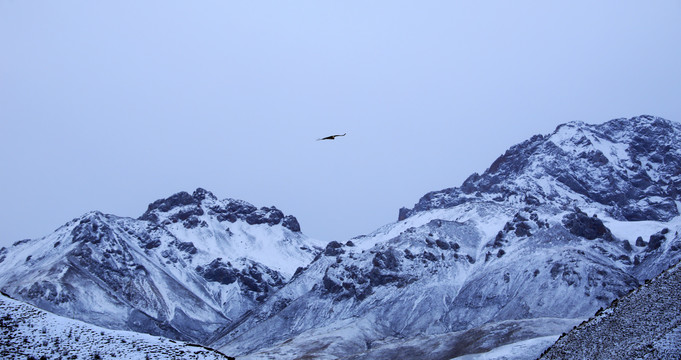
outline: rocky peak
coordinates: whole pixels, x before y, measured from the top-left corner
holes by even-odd
[[[192,197],[195,199],[200,202],[206,199],[210,199],[210,200],[214,201],[218,200],[216,196],[213,193],[202,188],[198,188],[193,192]]]
[[[182,222],[186,228],[193,228],[206,223],[198,217],[205,215],[216,218],[219,222],[227,221],[233,223],[240,219],[251,225],[260,224],[267,224],[271,226],[280,224],[294,232],[301,232],[300,226],[296,218],[291,215],[284,215],[282,211],[273,206],[258,208],[246,201],[235,199],[220,200],[212,193],[202,188],[197,188],[191,195],[183,191],[166,198],[155,201],[149,205],[147,211],[138,219],[167,224]]]
[[[154,212],[169,212],[177,208],[188,206],[199,206],[206,198],[214,201],[218,198],[207,190],[201,188],[197,188],[192,195],[184,191],[175,194],[167,198],[157,200],[150,204],[149,205],[147,211],[139,218],[143,220],[151,220]]]
[[[107,220],[105,215],[97,211],[93,211],[82,216],[71,232],[73,242],[98,244],[103,240],[108,239],[113,237],[113,232],[110,225]]]
[[[448,208],[470,201],[484,200],[503,201],[518,199],[532,205],[549,202],[570,206],[576,198],[580,203],[600,203],[606,212],[615,218],[623,220],[655,220],[666,221],[679,214],[675,202],[681,200],[681,125],[661,118],[644,115],[628,119],[615,119],[600,125],[572,122],[558,126],[553,133],[545,136],[537,135],[526,141],[510,148],[491,165],[482,175],[473,174],[458,188],[451,188],[426,194],[412,209],[400,209],[399,220],[404,219],[418,212],[438,208]]]

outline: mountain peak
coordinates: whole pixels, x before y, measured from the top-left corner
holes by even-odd
[[[675,201],[681,201],[681,125],[658,117],[644,115],[627,119],[617,119],[598,125],[576,121],[560,125],[550,135],[537,135],[510,148],[501,156],[481,175],[473,174],[458,188],[451,188],[428,193],[411,209],[400,209],[399,221],[419,212],[439,208],[447,208],[471,201],[525,201],[529,199],[548,200],[571,207],[575,201],[579,206],[596,203],[615,218],[625,220],[668,220],[679,214]]]
[[[202,201],[207,198],[211,200],[218,200],[216,196],[211,192],[202,188],[198,188],[193,192],[192,197],[198,201]]]
[[[197,205],[198,203],[195,198],[185,191],[181,191],[167,198],[154,201],[153,203],[149,204],[148,208],[143,217],[148,214],[155,210],[162,212],[167,212],[175,208],[183,206],[192,205]]]
[[[274,207],[258,208],[242,200],[221,200],[201,187],[190,193],[183,191],[150,203],[147,210],[138,220],[92,211],[74,219],[45,237],[15,243],[11,249],[0,249],[0,290],[53,312],[70,316],[111,328],[133,330],[183,340],[199,341],[206,338],[220,327],[238,318],[274,293],[289,280],[297,269],[310,263],[321,250],[321,243],[302,234],[297,220]]]
[[[672,121],[656,116],[643,114],[641,115],[629,118],[619,118],[608,121],[603,125],[608,126],[615,125],[632,128],[651,127],[651,126],[658,127],[662,126],[667,127],[678,126],[678,124]]]
[[[295,217],[291,215],[286,215],[274,206],[258,208],[244,200],[230,199],[220,200],[212,193],[202,188],[197,188],[191,195],[185,191],[179,192],[167,198],[155,201],[149,205],[147,211],[138,219],[159,223],[174,223],[180,221],[188,228],[192,228],[202,223],[200,217],[206,215],[215,217],[219,222],[228,221],[233,223],[240,219],[251,225],[266,224],[273,226],[279,224],[293,232],[301,232],[300,225]]]

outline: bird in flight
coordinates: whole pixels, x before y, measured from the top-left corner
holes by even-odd
[[[345,136],[347,134],[345,133],[341,135],[332,135],[324,137],[323,138],[317,139],[317,141],[322,140],[333,140],[337,137]]]

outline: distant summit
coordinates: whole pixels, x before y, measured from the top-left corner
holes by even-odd
[[[195,342],[205,342],[215,330],[230,323],[255,307],[287,282],[298,268],[308,265],[321,251],[324,244],[309,238],[300,232],[300,225],[294,216],[284,214],[274,207],[257,208],[245,201],[230,199],[220,200],[209,191],[199,188],[192,193],[182,192],[153,202],[138,220],[93,211],[71,221],[44,238],[16,242],[13,247],[0,249],[0,289],[14,297],[55,313],[114,329],[130,330]]]
[[[501,156],[481,175],[473,174],[458,188],[451,188],[428,193],[411,209],[404,208],[400,209],[399,221],[419,212],[440,208],[449,208],[468,202],[483,199],[524,202],[530,205],[546,202],[568,204],[574,201],[596,203],[604,206],[609,215],[619,220],[637,221],[644,220],[667,221],[680,214],[675,202],[681,200],[681,125],[658,117],[644,115],[628,119],[617,119],[598,125],[592,125],[581,122],[572,122],[558,126],[553,133],[545,136],[537,135],[522,143],[512,147]]]
[[[166,225],[180,221],[187,229],[200,225],[204,226],[205,222],[199,224],[199,216],[206,214],[213,216],[220,222],[226,221],[232,223],[241,220],[251,225],[264,224],[272,226],[280,224],[294,232],[301,232],[300,225],[293,215],[285,215],[274,206],[257,208],[244,200],[227,199],[220,201],[211,192],[198,187],[191,196],[186,192],[181,192],[164,199],[157,200],[149,205],[147,211],[138,219],[156,222],[160,222]]]

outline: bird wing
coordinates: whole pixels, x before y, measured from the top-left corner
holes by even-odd
[[[337,137],[344,136],[347,134],[345,133],[341,135],[332,135],[318,139],[317,140],[317,141],[322,140],[333,140]]]

